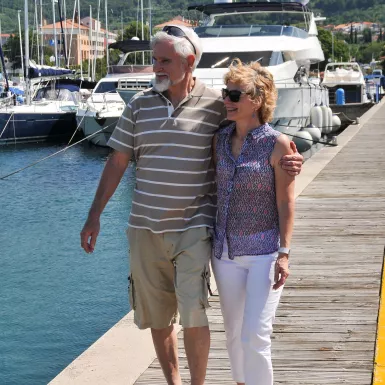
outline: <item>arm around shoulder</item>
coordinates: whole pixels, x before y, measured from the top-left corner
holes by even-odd
[[[272,166],[274,167],[275,179],[276,198],[279,220],[281,247],[290,248],[290,243],[293,230],[294,220],[295,192],[295,177],[289,174],[281,168],[279,162],[282,156],[292,154],[292,150],[290,146],[290,140],[284,135],[280,135],[277,139],[272,156]]]

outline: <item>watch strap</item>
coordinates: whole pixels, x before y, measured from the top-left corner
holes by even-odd
[[[281,247],[278,249],[278,253],[281,253],[289,255],[290,251],[290,248]]]

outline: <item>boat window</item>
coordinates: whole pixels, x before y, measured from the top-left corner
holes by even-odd
[[[36,95],[34,99],[36,101],[40,101],[44,99],[46,100],[55,101],[70,101],[74,100],[74,96],[72,92],[66,89],[52,89],[51,87],[47,87],[38,90]]]
[[[195,32],[201,37],[221,37],[264,36],[289,36],[301,38],[305,38],[308,36],[307,32],[308,22],[306,14],[302,12],[243,12],[238,14],[213,15],[195,28]]]
[[[271,58],[270,61],[269,66],[273,66],[278,65],[284,63],[284,58],[282,54],[282,52],[278,51],[280,52],[272,52]]]
[[[195,31],[200,38],[230,37],[255,36],[290,36],[300,38],[307,38],[308,36],[307,32],[297,27],[282,25],[217,25],[219,26],[196,27]]]
[[[227,68],[235,58],[239,58],[243,62],[248,63],[246,62],[257,61],[263,66],[267,66],[269,65],[272,52],[264,52],[261,51],[257,52],[204,52],[202,56],[201,60],[198,65],[198,68]]]
[[[112,81],[110,82],[102,82],[95,88],[94,93],[107,93],[105,92],[112,93],[116,93],[116,90],[118,83],[117,81],[112,82]]]

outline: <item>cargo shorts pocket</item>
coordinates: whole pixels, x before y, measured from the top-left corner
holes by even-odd
[[[204,309],[205,308],[209,308],[210,306],[208,298],[208,295],[212,296],[213,294],[211,290],[210,283],[211,272],[210,271],[209,265],[206,265],[203,271],[201,276],[202,280],[202,288],[201,303]]]
[[[129,302],[131,306],[131,307],[134,311],[136,309],[135,292],[135,287],[133,278],[131,273],[131,275],[128,278],[128,286]]]

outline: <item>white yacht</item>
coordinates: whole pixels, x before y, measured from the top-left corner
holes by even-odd
[[[194,74],[210,86],[219,89],[223,87],[223,77],[233,59],[238,58],[243,62],[258,61],[273,74],[278,93],[278,100],[272,124],[274,128],[292,136],[299,130],[309,124],[312,108],[319,105],[329,106],[328,90],[318,81],[309,77],[310,69],[317,69],[317,64],[325,59],[318,36],[315,16],[306,6],[307,0],[279,0],[269,0],[253,2],[238,2],[234,3],[230,1],[188,7],[191,15],[190,20],[197,14],[199,21],[195,31],[202,40],[203,50],[202,58]],[[127,102],[135,87],[136,78],[132,75],[119,80],[118,92]],[[147,74],[148,82],[152,74]]]
[[[133,61],[131,59],[130,52],[125,52],[118,64],[109,68],[109,74],[100,80],[89,97],[78,109],[76,118],[80,129],[83,132],[84,136],[89,138],[89,141],[98,146],[107,146],[107,142],[113,131],[124,109],[126,104],[131,97],[142,89],[148,88],[150,79],[152,76],[152,65],[143,63],[139,65],[135,64],[136,60],[141,61],[143,53],[132,53]],[[117,92],[118,81],[122,78],[136,78],[128,86],[127,91],[123,99]],[[125,50],[121,46],[124,42],[113,43],[120,49]],[[150,60],[147,53],[146,60]],[[143,76],[143,82],[140,80]]]
[[[345,103],[365,103],[369,102],[367,95],[367,88],[364,75],[359,64],[355,62],[335,62],[327,64],[324,72],[323,85],[328,88],[329,92],[330,103],[333,104],[336,102],[336,91],[340,88],[344,90]],[[375,94],[375,86],[374,89]]]
[[[223,83],[222,78],[233,59],[238,57],[242,62],[258,61],[273,74],[278,93],[278,100],[272,124],[274,128],[287,134],[295,134],[301,127],[305,127],[310,121],[310,111],[315,105],[328,104],[328,92],[324,87],[308,77],[309,72],[311,67],[324,60],[324,56],[319,39],[314,14],[304,5],[297,1],[288,0],[278,1],[264,1],[241,3],[228,2],[189,7],[189,11],[195,11],[201,14],[201,25],[194,30],[202,38],[203,54],[195,74],[211,86],[221,88]]]

